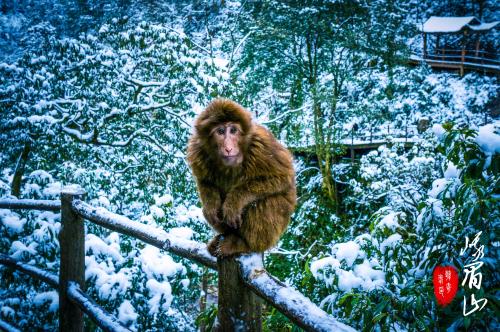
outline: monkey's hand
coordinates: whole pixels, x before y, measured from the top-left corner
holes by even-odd
[[[216,226],[221,224],[222,222],[221,218],[219,216],[219,208],[213,207],[203,207],[202,211],[205,218],[212,226],[216,227]]]
[[[241,217],[242,213],[242,209],[239,205],[237,201],[232,200],[229,196],[223,204],[222,209],[224,221],[227,225],[234,229],[238,229],[242,223],[242,219]]]

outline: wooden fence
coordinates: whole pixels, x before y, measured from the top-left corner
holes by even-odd
[[[490,53],[479,50],[461,50],[440,48],[424,52],[412,52],[413,57],[410,59],[410,63],[417,64],[422,61],[427,62],[431,67],[436,68],[449,69],[453,70],[458,69],[461,75],[463,77],[465,69],[488,72],[496,74],[500,74],[500,63],[499,54],[495,53]]]
[[[217,331],[262,331],[261,310],[262,298],[282,313],[298,326],[307,331],[354,331],[352,328],[338,321],[318,307],[299,292],[285,285],[268,273],[264,268],[261,254],[252,254],[217,260],[208,253],[204,244],[171,236],[161,229],[145,225],[99,207],[94,207],[84,202],[85,193],[77,190],[63,189],[60,201],[16,199],[0,199],[0,208],[61,211],[61,228],[59,236],[60,248],[60,271],[58,276],[25,263],[19,262],[4,254],[0,254],[0,264],[6,265],[47,283],[59,291],[59,330],[64,332],[83,331],[83,314],[87,314],[103,331],[129,331],[125,326],[99,306],[85,293],[85,234],[84,219],[110,230],[136,238],[144,242],[218,271],[218,304]],[[18,330],[9,324],[0,320],[0,330],[15,331]]]

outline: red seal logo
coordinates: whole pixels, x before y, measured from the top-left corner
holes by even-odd
[[[433,272],[433,277],[434,293],[436,297],[437,301],[440,306],[444,307],[451,303],[455,296],[457,292],[458,288],[458,274],[456,268],[452,266],[436,266]]]

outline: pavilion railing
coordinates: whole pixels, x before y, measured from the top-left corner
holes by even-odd
[[[60,270],[58,276],[28,264],[19,262],[4,254],[0,254],[0,264],[8,266],[45,282],[59,291],[59,331],[83,331],[83,314],[87,314],[103,331],[129,331],[124,325],[94,302],[85,292],[85,234],[84,219],[113,231],[136,238],[144,242],[218,271],[218,313],[216,331],[262,331],[261,307],[263,298],[298,326],[307,331],[354,331],[352,328],[340,322],[318,307],[298,291],[286,286],[267,272],[264,268],[261,254],[251,254],[217,260],[208,253],[204,244],[175,237],[160,229],[145,225],[99,207],[94,207],[84,202],[85,192],[77,190],[63,189],[60,201],[13,199],[0,199],[0,208],[61,211],[61,229],[59,234],[60,250]],[[13,326],[0,320],[0,329],[17,330]]]
[[[500,59],[498,54],[484,51],[469,50],[443,49],[436,49],[428,51],[425,55],[425,59],[432,60],[444,61],[449,62],[471,63],[485,65],[493,65],[500,66]]]

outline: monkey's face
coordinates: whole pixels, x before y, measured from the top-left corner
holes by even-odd
[[[240,148],[240,144],[242,140],[242,131],[241,127],[238,123],[230,122],[226,122],[213,127],[211,134],[217,146],[217,153],[224,166],[233,167],[240,165],[243,160],[243,154]]]

